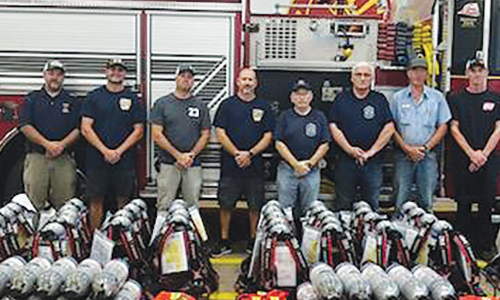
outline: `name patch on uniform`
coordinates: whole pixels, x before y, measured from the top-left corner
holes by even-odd
[[[194,118],[198,118],[200,114],[200,112],[199,108],[195,107],[189,107],[187,108],[188,112],[187,113],[188,117]]]
[[[366,120],[370,120],[374,118],[375,116],[375,110],[373,106],[369,105],[363,108],[363,116]]]
[[[305,128],[305,133],[307,137],[311,137],[311,138],[316,136],[317,134],[317,128],[316,124],[312,123],[308,123]]]
[[[254,122],[260,122],[262,119],[264,115],[264,110],[260,109],[252,109],[252,118]]]
[[[70,103],[63,102],[62,105],[62,113],[65,114],[71,113],[70,112]]]
[[[411,108],[411,105],[409,104],[402,104],[402,108],[404,109]]]
[[[493,102],[486,102],[484,103],[483,104],[483,111],[492,111],[495,107],[495,103]]]
[[[120,108],[123,111],[129,111],[130,109],[132,104],[132,100],[127,98],[120,98],[119,102]]]

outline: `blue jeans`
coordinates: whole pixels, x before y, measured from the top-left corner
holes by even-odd
[[[282,205],[284,207],[289,207],[296,208],[296,202],[299,202],[301,212],[305,213],[313,201],[317,200],[320,188],[320,170],[315,166],[306,176],[297,177],[293,168],[287,163],[282,161],[278,166],[277,175],[277,180],[278,200]]]
[[[369,203],[374,211],[379,211],[380,190],[382,185],[382,160],[379,155],[367,161],[366,165],[359,166],[353,158],[344,154],[340,154],[335,166],[335,188],[336,196],[334,206],[335,211],[352,210],[352,205],[356,200],[358,190],[358,186],[361,193],[361,199]]]
[[[432,211],[432,202],[434,193],[438,179],[438,165],[436,152],[432,151],[426,151],[426,154],[423,160],[416,162],[410,160],[408,156],[401,151],[396,151],[395,156],[394,193],[396,211],[399,212],[401,207],[407,200],[411,192],[412,187],[415,182],[420,206],[429,212]]]

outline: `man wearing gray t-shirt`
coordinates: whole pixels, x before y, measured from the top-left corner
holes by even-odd
[[[179,185],[181,185],[182,196],[189,206],[198,205],[202,181],[201,165],[198,156],[209,140],[211,124],[207,107],[200,98],[192,95],[191,90],[194,84],[194,78],[195,72],[191,65],[182,64],[177,68],[176,77],[176,87],[175,92],[157,99],[151,113],[153,141],[160,147],[160,171],[157,179],[158,187],[158,193],[157,210],[166,210],[170,204],[176,197]]]

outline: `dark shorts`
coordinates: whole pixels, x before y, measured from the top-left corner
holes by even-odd
[[[130,197],[134,195],[136,188],[136,177],[135,170],[106,168],[101,169],[88,170],[86,176],[87,176],[86,183],[86,194],[88,197],[109,196],[117,196]]]
[[[226,209],[233,209],[237,201],[242,199],[243,195],[247,201],[249,208],[253,210],[260,210],[265,203],[265,183],[263,178],[240,178],[222,177],[219,183],[218,196],[221,208]]]

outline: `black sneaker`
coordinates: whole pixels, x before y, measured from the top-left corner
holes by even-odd
[[[215,245],[214,246],[212,250],[212,257],[220,257],[224,255],[229,254],[233,252],[230,241],[228,240],[221,240],[220,242]]]
[[[478,257],[488,263],[489,262],[492,260],[496,253],[493,249],[487,249],[480,251]]]
[[[246,252],[247,254],[251,254],[253,252],[255,241],[255,239],[249,239],[247,245]]]

